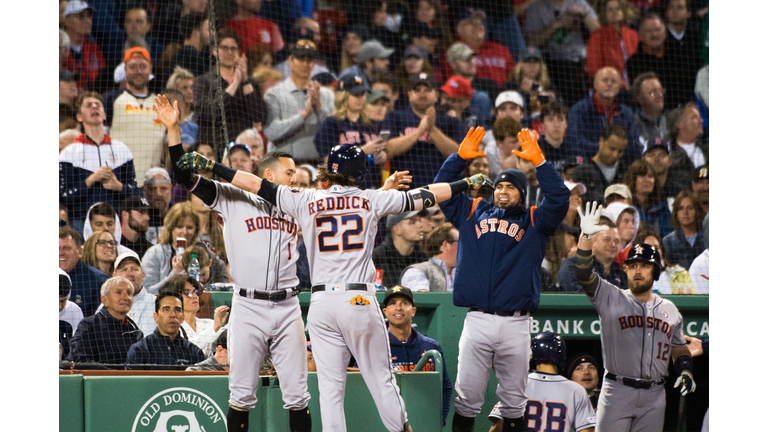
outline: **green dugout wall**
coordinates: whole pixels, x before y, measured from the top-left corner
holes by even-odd
[[[165,421],[183,421],[184,405],[197,407],[199,430],[192,423],[186,432],[224,430],[228,396],[227,378],[223,376],[207,376],[141,377],[137,376],[99,377],[61,375],[59,385],[60,431],[138,431],[146,429],[137,413],[143,408],[145,422],[154,428],[161,415],[169,410],[179,412]],[[584,294],[542,294],[539,308],[532,317],[531,332],[559,331],[570,343],[599,340],[600,323],[594,308]],[[453,384],[456,376],[459,341],[467,309],[454,307],[451,293],[414,293],[417,312],[414,322],[418,331],[439,341],[443,348],[446,368]],[[396,375],[415,432],[438,431],[441,412],[440,400],[442,383],[438,372],[402,373]],[[371,397],[359,373],[349,373],[345,403],[346,420],[350,431],[384,431]],[[278,377],[264,377],[258,395],[260,402],[251,414],[251,431],[280,431],[283,423],[287,431],[288,418],[287,411],[283,411]],[[685,334],[703,339],[709,337],[709,296],[665,296],[676,305],[683,315]],[[486,431],[492,425],[486,418],[495,402],[496,378],[492,372],[482,410],[475,423],[475,431]],[[309,390],[312,395],[310,407],[313,413],[313,431],[320,431],[320,417],[316,376],[310,372]],[[223,304],[230,305],[232,293],[213,292],[210,298],[210,311]],[[305,322],[310,298],[310,293],[301,293],[299,297]],[[699,402],[708,404],[708,386],[704,385],[697,390]],[[677,397],[671,398],[668,388],[668,420],[672,403],[676,417]],[[453,410],[443,431],[449,431]],[[376,297],[381,303],[384,293],[379,292]],[[225,417],[215,423],[217,413]]]

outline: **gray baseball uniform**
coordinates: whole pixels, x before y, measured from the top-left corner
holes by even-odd
[[[592,407],[585,389],[580,385],[560,375],[534,371],[528,374],[526,390],[528,401],[526,410],[527,432],[553,431],[570,432],[581,431],[595,426],[595,413]],[[502,420],[499,401],[494,407],[489,415],[490,420]]]
[[[279,186],[276,195],[276,203],[280,210],[292,215],[301,227],[306,245],[313,289],[307,323],[312,342],[313,353],[317,366],[323,431],[346,432],[344,409],[344,390],[350,354],[356,359],[362,375],[372,395],[384,424],[389,431],[400,432],[408,419],[392,369],[389,341],[383,317],[376,301],[374,283],[375,269],[371,257],[379,218],[406,210],[406,196],[403,192],[366,190],[335,185],[326,190],[308,190]]]
[[[686,347],[682,326],[682,317],[673,303],[656,295],[647,303],[642,303],[628,290],[623,290],[598,277],[596,290],[589,297],[600,317],[603,357],[606,373],[604,378],[597,411],[597,431],[661,431],[664,423],[665,397],[664,380],[667,375],[672,347]]]
[[[298,299],[291,290],[299,285],[299,280],[296,274],[297,248],[297,225],[291,217],[282,213],[264,199],[229,184],[215,182],[216,196],[210,208],[219,212],[224,220],[224,238],[232,276],[235,285],[229,322],[228,345],[230,369],[229,373],[230,405],[251,410],[257,402],[256,393],[259,382],[259,362],[269,351],[280,380],[285,409],[297,410],[306,408],[310,398],[307,387],[306,337]],[[285,300],[275,301],[251,298],[256,290],[271,292],[286,290],[290,292]],[[241,289],[245,290],[246,296],[240,296]]]

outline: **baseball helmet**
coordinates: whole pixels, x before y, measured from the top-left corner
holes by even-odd
[[[559,334],[551,332],[541,332],[531,339],[532,360],[537,361],[545,361],[557,364],[561,371],[564,369],[566,360],[566,345],[564,340]]]
[[[634,246],[628,253],[627,259],[625,260],[625,264],[635,261],[641,261],[654,264],[653,275],[654,282],[659,280],[662,267],[662,263],[661,256],[657,248],[648,244],[641,243]]]
[[[353,178],[356,184],[360,184],[367,172],[368,164],[367,155],[358,147],[351,144],[341,144],[332,148],[328,157],[327,166],[328,173],[341,174]]]

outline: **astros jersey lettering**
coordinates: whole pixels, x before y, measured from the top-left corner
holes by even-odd
[[[672,347],[682,347],[686,345],[682,328],[682,317],[673,303],[656,295],[651,302],[643,304],[628,290],[622,290],[598,277],[598,284],[594,297],[590,298],[600,316],[601,324],[601,338],[605,370],[619,376],[652,380],[667,376]]]

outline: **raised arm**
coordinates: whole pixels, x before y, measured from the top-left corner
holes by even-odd
[[[598,202],[586,203],[585,210],[586,214],[583,213],[579,207],[578,212],[581,219],[581,228],[582,232],[579,239],[576,257],[576,277],[584,292],[591,297],[594,296],[598,281],[593,269],[594,256],[592,254],[593,236],[601,231],[607,230],[608,226],[599,226],[598,223],[602,210],[602,206],[596,207]]]

